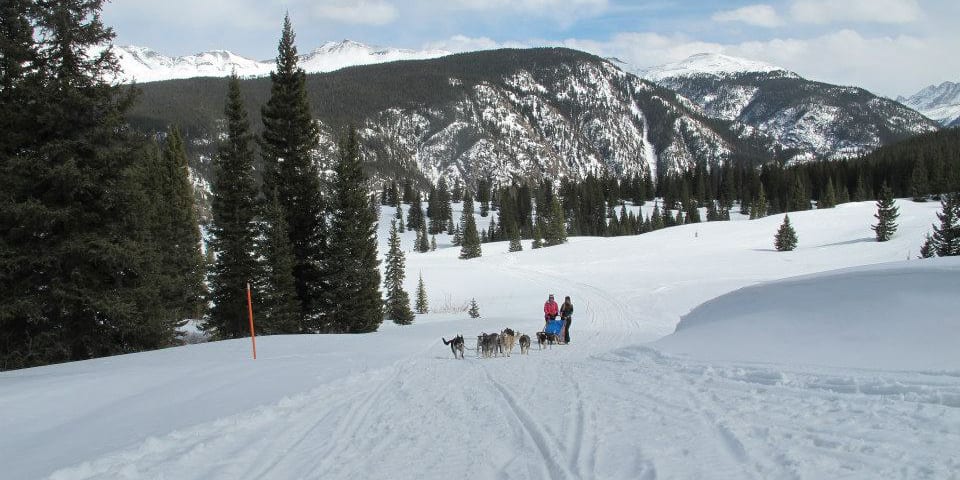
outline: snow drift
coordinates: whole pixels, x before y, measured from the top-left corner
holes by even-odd
[[[657,346],[667,352],[717,360],[797,363],[846,367],[900,370],[943,370],[960,368],[960,350],[956,347],[960,332],[960,258],[937,258],[851,268],[769,282],[739,289],[702,304],[683,317],[675,333],[657,342]]]

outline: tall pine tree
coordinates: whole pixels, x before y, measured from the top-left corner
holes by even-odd
[[[936,214],[940,222],[939,227],[934,226],[934,232],[932,238],[932,246],[937,256],[956,256],[960,255],[960,193],[955,192],[944,196],[941,200],[942,210]]]
[[[254,254],[256,246],[257,226],[255,221],[257,189],[253,175],[253,163],[252,136],[243,103],[236,75],[232,75],[229,80],[226,108],[227,133],[214,158],[214,181],[212,187],[212,218],[210,248],[214,253],[215,261],[211,267],[209,278],[212,306],[204,328],[212,332],[215,338],[235,338],[247,335],[246,283],[255,281],[259,270]]]
[[[463,200],[463,207],[461,223],[463,226],[463,236],[461,240],[461,246],[460,259],[466,259],[476,258],[482,256],[480,236],[475,221],[474,214],[473,201],[469,192],[465,192]]]
[[[174,343],[176,323],[171,314],[177,307],[152,296],[153,281],[164,276],[162,263],[165,259],[152,235],[155,217],[147,212],[149,203],[139,171],[156,153],[141,139],[132,135],[123,118],[131,99],[121,89],[106,82],[119,72],[112,50],[96,48],[110,43],[114,33],[100,22],[101,0],[42,2],[11,0],[0,5],[0,112],[0,218],[0,286],[5,298],[0,304],[0,370],[162,347]]]
[[[416,313],[421,314],[425,314],[429,312],[429,308],[428,299],[423,278],[421,273],[419,277],[418,286],[416,292],[416,303],[415,305]]]
[[[329,284],[326,291],[331,306],[325,327],[329,331],[343,333],[363,333],[376,331],[383,319],[381,295],[379,290],[380,278],[377,255],[376,230],[377,219],[369,207],[366,180],[361,161],[359,140],[356,130],[352,128],[340,143],[339,156],[335,169],[329,237],[329,256],[327,260]]]
[[[391,231],[388,243],[388,251],[385,258],[384,287],[386,291],[385,312],[385,317],[401,325],[410,325],[413,321],[414,315],[410,308],[409,296],[403,288],[403,283],[405,275],[405,259],[401,246],[396,220],[391,225]]]
[[[305,84],[306,73],[299,66],[295,38],[290,19],[286,15],[279,44],[275,71],[271,72],[271,96],[261,111],[264,129],[260,143],[263,161],[263,191],[265,199],[276,195],[284,214],[294,259],[293,270],[297,295],[301,308],[302,322],[312,330],[318,330],[326,322],[321,317],[334,306],[321,300],[321,292],[324,288],[324,266],[326,239],[326,227],[319,169],[314,159],[314,151],[318,145],[318,128],[311,118]]]
[[[305,325],[301,324],[300,304],[297,298],[293,273],[294,260],[284,215],[276,194],[263,206],[259,251],[259,255],[262,260],[260,267],[262,274],[258,283],[258,291],[260,311],[257,322],[258,334],[289,334],[306,332]]]

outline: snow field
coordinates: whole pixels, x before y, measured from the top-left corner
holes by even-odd
[[[10,478],[99,479],[477,478],[481,479],[696,478],[953,478],[960,469],[960,364],[919,371],[908,364],[869,369],[794,360],[792,352],[776,358],[725,359],[706,350],[669,355],[657,340],[673,332],[680,319],[711,298],[762,282],[847,267],[903,260],[916,253],[939,205],[901,202],[900,230],[889,243],[871,242],[874,202],[843,205],[835,209],[790,214],[800,241],[794,252],[774,252],[771,242],[783,215],[758,220],[689,225],[633,237],[573,239],[564,246],[507,253],[507,242],[484,244],[482,258],[461,262],[457,247],[407,255],[406,287],[412,295],[422,271],[432,308],[446,298],[453,306],[476,296],[483,318],[469,320],[463,311],[422,315],[408,328],[385,323],[375,335],[260,337],[255,363],[247,341],[227,341],[9,372],[0,373],[0,455]],[[541,307],[547,293],[572,296],[575,308],[570,344],[520,356],[517,348],[510,358],[479,359],[468,349],[465,360],[456,360],[439,339],[462,333],[472,348],[477,334],[510,327],[529,334],[542,328]],[[385,206],[380,227],[381,246],[394,210]],[[822,339],[834,335],[834,323],[822,322]],[[757,350],[744,335],[740,350]],[[403,247],[409,250],[414,233],[406,232]],[[694,340],[707,345],[711,331]],[[911,291],[915,282],[902,282],[903,292]],[[730,323],[742,333],[750,327]],[[693,336],[697,327],[680,329]]]

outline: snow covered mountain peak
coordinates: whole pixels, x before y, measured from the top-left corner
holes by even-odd
[[[226,50],[215,50],[179,57],[170,57],[145,47],[133,46],[114,46],[113,48],[123,73],[121,79],[124,83],[134,81],[141,83],[197,77],[227,77],[233,70],[241,77],[256,77],[268,75],[274,66],[274,59],[258,61],[238,55]],[[436,58],[451,53],[443,50],[413,50],[376,47],[345,39],[338,42],[325,42],[319,47],[301,56],[300,66],[308,73],[322,73],[350,66],[405,60]]]
[[[945,126],[955,126],[960,125],[960,83],[946,81],[938,85],[931,85],[908,97],[898,97],[897,101],[914,109]]]
[[[637,72],[642,78],[655,82],[668,78],[704,75],[723,76],[732,74],[749,73],[759,73],[782,72],[794,76],[796,75],[781,67],[757,61],[716,53],[700,53],[691,56],[679,62],[665,64],[644,69]]]

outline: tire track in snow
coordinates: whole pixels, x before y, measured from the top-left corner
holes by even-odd
[[[485,371],[486,376],[491,385],[493,385],[503,399],[508,411],[515,417],[519,425],[534,444],[543,460],[548,475],[544,478],[559,479],[576,479],[580,477],[573,474],[568,467],[563,465],[555,458],[560,449],[555,443],[548,440],[548,436],[544,433],[530,414],[526,411],[509,391],[499,382],[495,380],[489,372]]]

